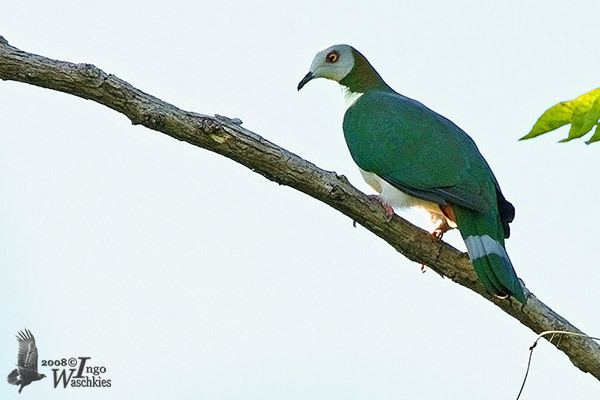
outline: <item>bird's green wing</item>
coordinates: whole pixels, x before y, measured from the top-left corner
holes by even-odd
[[[373,91],[366,93],[353,104],[346,112],[343,125],[344,133],[351,155],[361,169],[374,173],[402,191],[411,195],[440,204],[454,204],[479,212],[487,210],[496,203],[495,180],[491,171],[472,140],[467,134],[450,121],[416,101],[395,93]]]

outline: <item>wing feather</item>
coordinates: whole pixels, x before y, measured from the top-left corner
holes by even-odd
[[[18,357],[17,364],[19,368],[31,369],[37,372],[38,355],[38,351],[36,345],[34,337],[28,329],[23,330],[17,333],[18,347]]]
[[[400,190],[411,195],[440,204],[455,204],[481,213],[494,205],[496,200],[493,174],[471,138],[455,124],[416,101],[395,93],[387,92],[367,92],[348,109],[344,118],[344,134],[352,157],[361,169],[376,174]]]
[[[459,187],[446,187],[423,189],[418,189],[410,187],[389,177],[382,177],[390,184],[403,192],[425,200],[427,200],[442,205],[453,204],[461,206],[474,211],[481,212],[486,209],[486,205],[482,203],[478,195],[461,190]]]

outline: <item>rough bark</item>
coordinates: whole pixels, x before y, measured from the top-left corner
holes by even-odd
[[[426,265],[435,271],[461,285],[474,291],[537,333],[552,330],[582,332],[545,304],[526,288],[529,302],[524,306],[515,301],[501,300],[489,296],[477,279],[467,257],[451,246],[434,238],[428,233],[397,216],[388,223],[381,206],[351,185],[344,176],[324,170],[242,127],[239,121],[219,116],[212,117],[183,110],[146,93],[90,64],[78,64],[55,60],[22,51],[11,45],[0,35],[0,79],[17,81],[70,94],[102,104],[128,117],[133,124],[139,124],[177,139],[222,155],[237,162],[275,182],[292,187],[328,205],[346,215],[385,241],[409,259]],[[600,346],[589,338],[564,336],[552,344],[567,355],[574,365],[600,379]]]

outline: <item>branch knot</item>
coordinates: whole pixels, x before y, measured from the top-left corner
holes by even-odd
[[[222,130],[222,125],[217,121],[211,118],[203,118],[199,121],[200,127],[204,132],[209,134],[217,132]]]

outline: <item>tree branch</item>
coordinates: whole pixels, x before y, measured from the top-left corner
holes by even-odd
[[[467,257],[456,249],[434,238],[428,233],[397,216],[388,222],[379,204],[349,184],[346,178],[333,172],[324,170],[252,132],[239,126],[239,121],[217,116],[213,117],[185,111],[143,92],[115,76],[104,72],[91,64],[77,64],[55,60],[22,51],[11,45],[0,35],[0,79],[17,81],[63,92],[100,103],[128,117],[133,124],[139,124],[177,139],[222,155],[237,162],[275,182],[292,187],[338,210],[366,228],[411,260],[428,265],[431,269],[476,292],[537,333],[554,330],[583,333],[527,290],[528,301],[525,307],[515,301],[499,300],[488,295],[478,280]],[[588,338],[569,336],[553,344],[567,355],[575,366],[600,380],[600,345]]]

